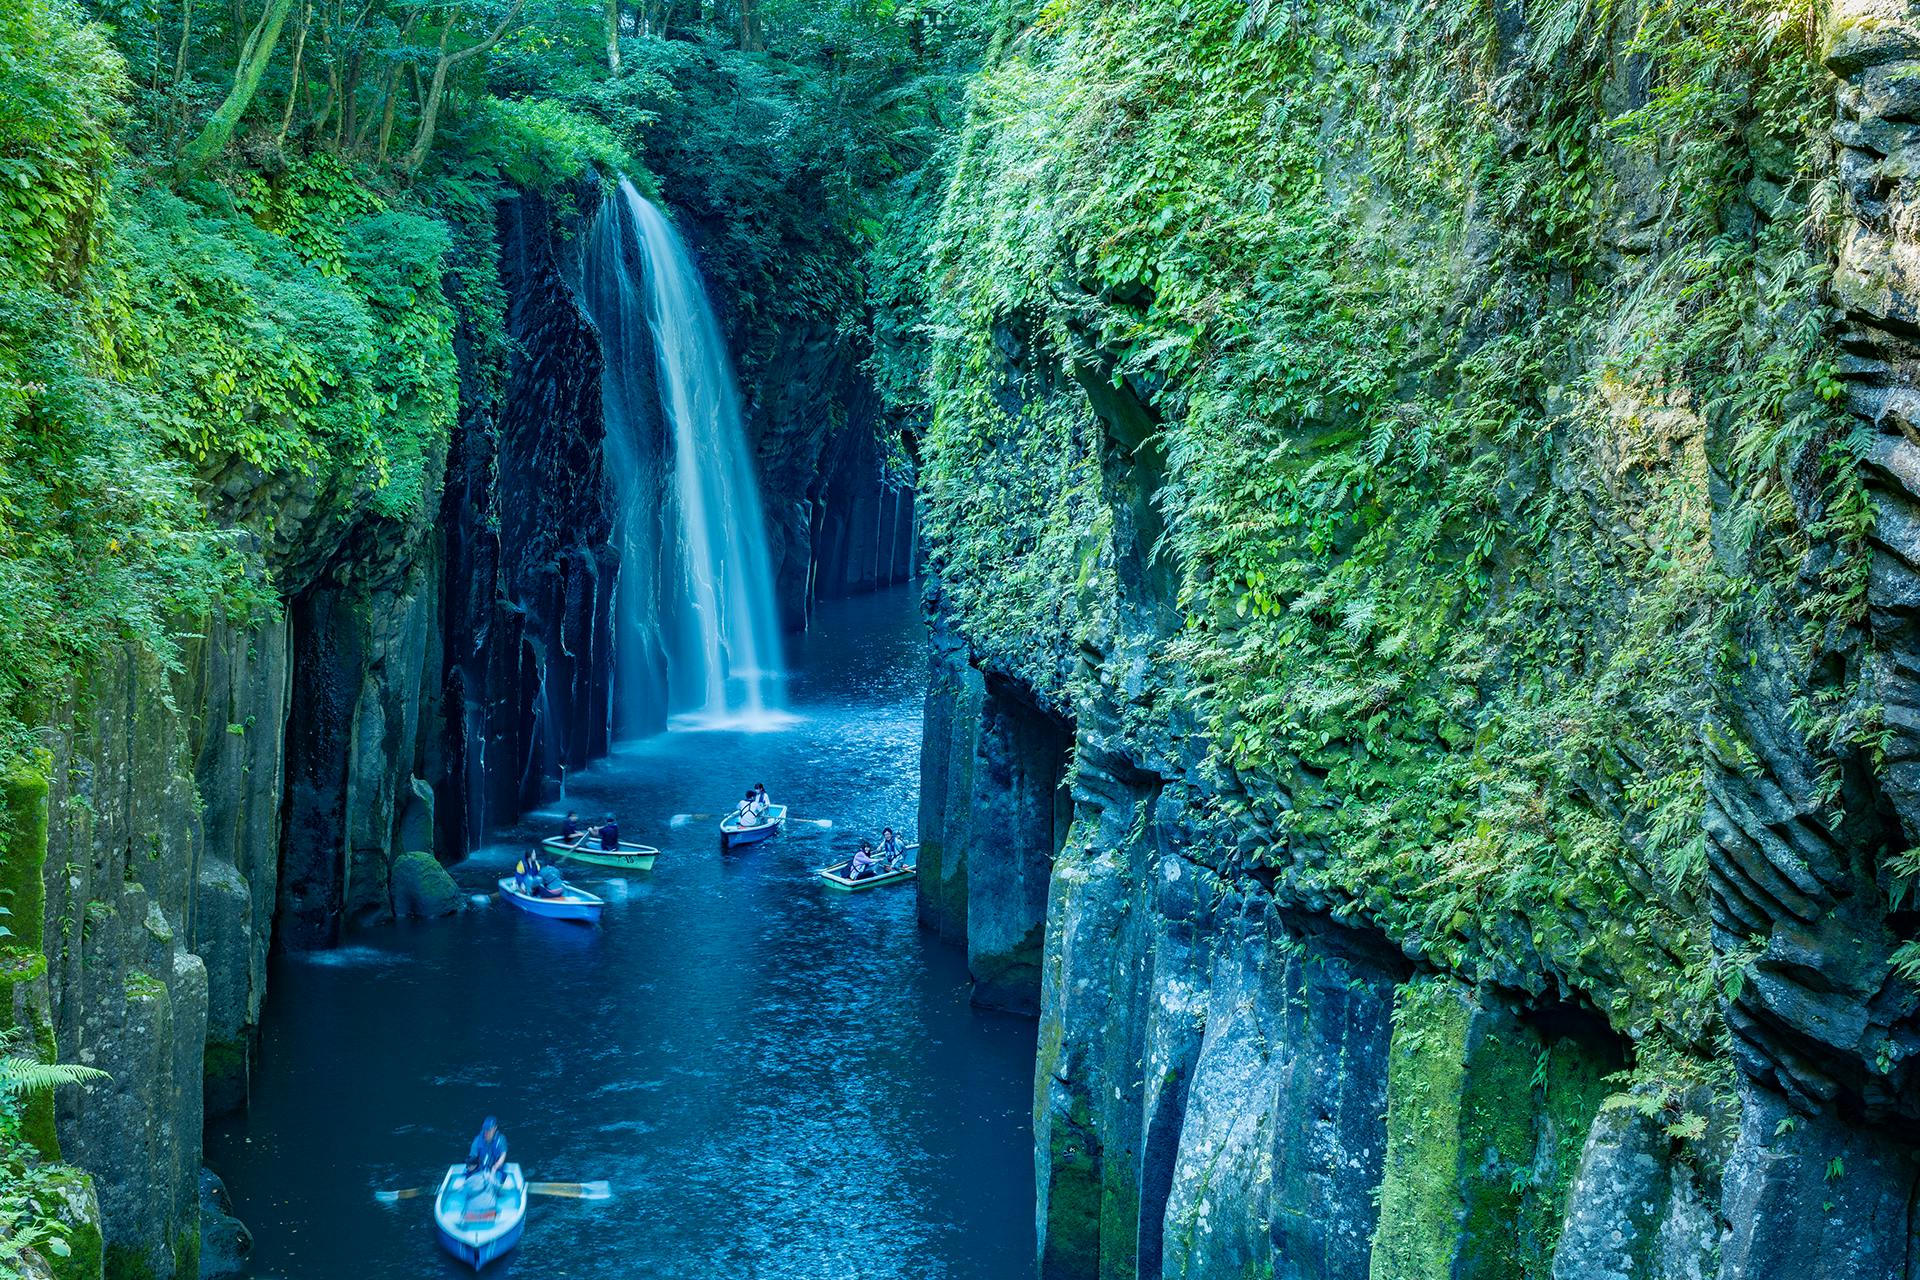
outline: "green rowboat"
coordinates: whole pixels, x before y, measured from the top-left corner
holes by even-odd
[[[883,886],[903,883],[913,880],[918,872],[915,866],[907,866],[891,872],[883,872],[856,880],[848,878],[846,873],[851,864],[850,860],[831,867],[817,869],[816,874],[832,887],[843,891],[854,892],[867,890]]]
[[[602,850],[592,838],[571,842],[562,837],[550,837],[542,841],[543,848],[553,855],[579,862],[607,868],[648,871],[652,869],[659,852],[657,848],[637,843],[621,841],[618,852]]]

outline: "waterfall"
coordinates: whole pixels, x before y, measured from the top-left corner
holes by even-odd
[[[764,518],[745,435],[734,372],[713,311],[687,248],[661,212],[624,178],[594,222],[584,265],[585,294],[607,357],[603,383],[607,461],[619,506],[615,539],[622,558],[615,608],[615,712],[617,725],[629,734],[655,728],[668,712],[703,725],[754,725],[782,706],[782,660]]]

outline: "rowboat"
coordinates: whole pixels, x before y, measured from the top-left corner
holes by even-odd
[[[466,1168],[461,1163],[450,1166],[435,1198],[434,1216],[439,1242],[455,1257],[478,1269],[512,1249],[521,1236],[526,1212],[527,1192],[521,1168],[516,1162],[505,1165],[503,1185],[492,1194],[470,1197],[480,1203],[472,1204],[465,1188]]]
[[[834,888],[850,892],[868,890],[883,886],[903,883],[913,880],[917,873],[917,867],[906,866],[894,871],[878,873],[857,880],[849,878],[846,874],[851,864],[850,860],[834,866],[817,869],[816,874]]]
[[[562,837],[549,837],[542,842],[544,848],[554,855],[597,866],[629,870],[651,870],[659,853],[658,848],[637,843],[620,841],[618,852],[602,850],[596,842],[581,842],[577,844]]]
[[[723,847],[729,848],[762,841],[779,832],[786,821],[787,805],[781,804],[769,806],[762,822],[757,825],[743,826],[735,813],[721,819],[720,830]]]
[[[563,882],[564,897],[556,899],[545,898],[523,891],[516,886],[514,876],[499,878],[498,884],[503,900],[531,914],[548,918],[569,920],[591,923],[597,921],[605,904],[604,900],[573,885]]]

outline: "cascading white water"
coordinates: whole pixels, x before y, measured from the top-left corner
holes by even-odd
[[[587,303],[601,328],[608,364],[602,390],[607,413],[607,459],[622,506],[617,535],[622,557],[617,623],[616,699],[629,726],[643,724],[650,648],[664,648],[668,709],[698,724],[754,724],[783,705],[781,648],[763,514],[745,436],[734,370],[691,255],[664,215],[624,178],[595,223],[586,270]],[[658,431],[644,369],[634,365],[650,357],[671,455],[654,460],[648,444]],[[661,522],[655,503],[670,507],[669,518]]]

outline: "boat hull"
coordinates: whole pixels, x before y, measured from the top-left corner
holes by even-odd
[[[543,846],[549,853],[572,861],[621,870],[652,870],[659,853],[657,848],[629,842],[621,842],[621,850],[616,853],[589,846],[577,847],[561,838],[555,837],[543,840]]]
[[[527,1196],[525,1181],[519,1164],[509,1163],[506,1167],[506,1185],[518,1195],[501,1195],[495,1218],[479,1223],[469,1223],[463,1217],[465,1201],[460,1201],[460,1212],[455,1212],[453,1198],[458,1182],[464,1178],[465,1166],[450,1166],[435,1199],[434,1216],[437,1236],[442,1247],[453,1256],[478,1270],[511,1250],[519,1242],[524,1226]]]
[[[848,878],[845,873],[851,863],[843,863],[836,866],[818,869],[816,874],[831,887],[844,892],[859,892],[889,885],[901,884],[913,881],[917,875],[917,868],[912,866],[904,867],[896,871],[877,874],[856,880]]]
[[[758,826],[742,827],[735,824],[732,818],[723,819],[719,825],[723,847],[730,848],[753,844],[766,840],[779,833],[786,821],[787,809],[785,805],[769,806],[766,822]]]
[[[513,877],[501,877],[498,882],[502,900],[528,913],[545,918],[590,923],[597,922],[605,905],[604,900],[569,884],[565,885],[566,897],[559,899],[546,899],[524,893],[515,887]]]

